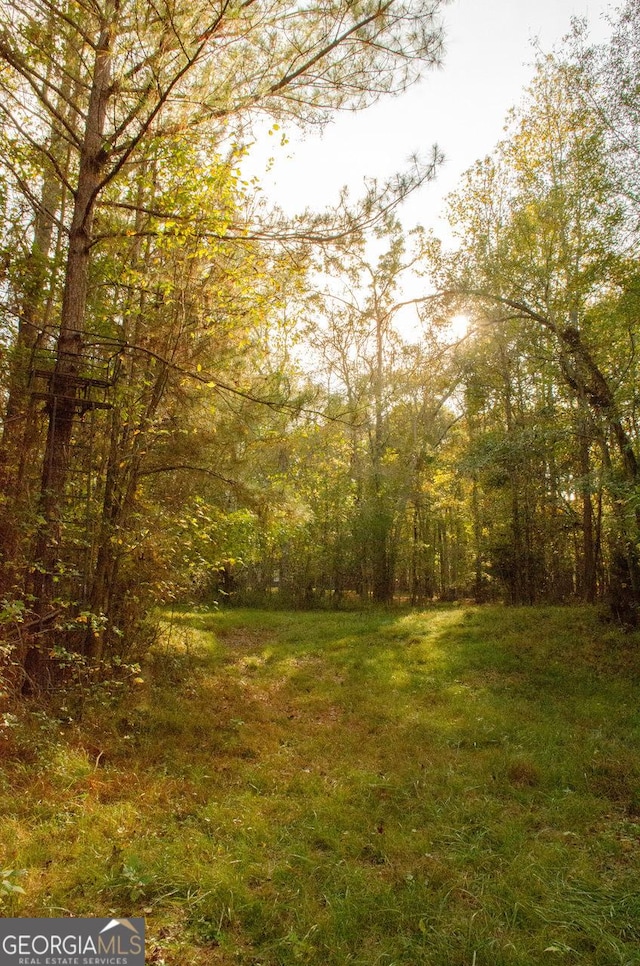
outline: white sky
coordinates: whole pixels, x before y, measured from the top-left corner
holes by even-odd
[[[567,32],[572,15],[588,18],[592,39],[604,40],[609,32],[602,14],[618,5],[607,0],[455,0],[444,9],[446,48],[442,69],[426,73],[422,82],[400,97],[385,100],[362,113],[340,115],[322,135],[312,134],[302,140],[291,137],[291,143],[281,148],[277,134],[256,150],[250,168],[259,178],[266,194],[291,215],[306,208],[324,208],[331,205],[343,184],[348,184],[354,196],[360,193],[365,177],[383,179],[401,169],[413,153],[427,153],[436,142],[446,158],[435,181],[424,187],[405,204],[401,219],[407,227],[419,223],[441,235],[446,233],[438,218],[445,196],[456,187],[462,173],[477,159],[489,153],[500,138],[508,109],[517,103],[532,75],[533,39],[537,39],[545,52],[551,50]],[[271,153],[275,160],[270,172],[265,172],[265,160]]]

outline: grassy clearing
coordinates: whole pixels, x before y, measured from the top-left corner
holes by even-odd
[[[147,683],[129,706],[87,705],[81,724],[30,714],[5,728],[0,789],[2,867],[23,870],[24,895],[5,896],[4,915],[146,915],[148,962],[170,966],[295,966],[394,966],[539,966],[543,964],[640,965],[640,789],[639,636],[623,636],[586,610],[462,608],[358,614],[250,612],[184,613],[174,619],[171,642],[157,651],[145,675]]]

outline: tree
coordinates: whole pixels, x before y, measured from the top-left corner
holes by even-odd
[[[626,388],[618,378],[622,361],[633,346],[629,320],[618,315],[614,325],[610,306],[621,301],[632,273],[623,248],[624,213],[619,203],[606,138],[599,116],[576,93],[576,65],[548,57],[540,62],[525,111],[512,117],[512,135],[499,146],[494,157],[476,165],[452,203],[452,217],[464,241],[442,284],[455,303],[484,305],[487,319],[515,319],[543,337],[562,381],[583,414],[582,427],[589,425],[595,434],[589,446],[598,444],[608,465],[610,504],[619,521],[615,556],[624,558],[626,578],[636,602],[640,591],[637,557],[640,518],[637,514],[635,493],[638,481],[638,465],[629,410],[625,406]],[[588,451],[583,451],[583,469],[589,466]],[[588,542],[588,512],[585,508],[585,538]],[[591,562],[589,582],[593,587],[593,566]],[[585,548],[585,558],[593,555]]]
[[[31,588],[41,617],[49,612],[64,567],[62,509],[79,414],[98,405],[94,390],[111,383],[111,374],[94,370],[88,313],[98,275],[115,238],[183,237],[185,225],[197,223],[197,237],[246,243],[252,233],[246,218],[220,219],[220,209],[194,211],[156,193],[153,185],[161,144],[202,130],[212,145],[226,143],[231,156],[237,157],[247,124],[260,111],[277,118],[293,117],[303,123],[325,122],[336,108],[360,108],[385,93],[401,90],[440,55],[439,2],[423,0],[377,0],[356,5],[340,2],[301,8],[282,2],[214,3],[148,5],[137,0],[105,0],[87,5],[31,0],[22,4],[8,1],[1,4],[0,58],[3,64],[3,129],[16,148],[4,166],[14,195],[43,218],[43,228],[33,225],[33,250],[53,280],[41,238],[53,224],[59,228],[61,267],[52,316],[40,316],[37,330],[54,339],[54,359],[43,394],[47,405],[47,431],[43,454],[38,528]],[[292,226],[287,238],[319,240],[344,233],[376,217],[374,198],[368,197],[359,215],[346,211],[342,222]],[[380,204],[391,204],[427,175],[429,167],[390,187]],[[20,366],[33,327],[23,306],[16,348],[16,364]],[[263,224],[258,233],[264,238],[282,237],[282,224]],[[9,395],[12,411],[23,406],[16,384]],[[43,188],[38,194],[29,188],[34,173]]]
[[[572,65],[572,93],[583,105],[585,109],[596,116],[601,127],[608,155],[613,159],[612,174],[614,187],[624,210],[629,231],[628,240],[630,249],[639,226],[640,185],[638,178],[640,116],[636,94],[640,73],[640,61],[638,54],[640,39],[640,10],[636,0],[628,0],[609,17],[612,32],[609,41],[602,44],[590,44],[587,22],[578,20],[574,22],[572,31],[562,52],[563,59]]]
[[[393,599],[400,564],[406,575],[404,545],[417,542],[415,520],[419,512],[421,480],[427,464],[425,450],[438,447],[446,434],[447,415],[444,408],[453,380],[442,364],[440,346],[422,351],[405,343],[394,325],[399,314],[417,306],[423,299],[404,299],[397,297],[404,276],[408,276],[421,263],[425,236],[420,229],[405,237],[396,222],[390,219],[376,241],[381,254],[373,262],[365,248],[325,263],[326,286],[316,300],[311,339],[320,357],[330,391],[342,396],[351,424],[351,478],[355,487],[349,541],[360,571],[359,594],[383,603]],[[418,579],[415,567],[410,578],[411,594],[417,594]]]

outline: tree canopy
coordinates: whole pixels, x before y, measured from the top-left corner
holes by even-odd
[[[608,599],[618,617],[633,624],[640,598],[640,536],[637,324],[638,276],[637,103],[637,5],[630,1],[618,14],[610,44],[592,45],[580,23],[558,52],[538,57],[535,77],[493,153],[470,168],[448,203],[456,246],[449,252],[423,228],[404,232],[394,213],[403,198],[436,172],[438,152],[354,202],[287,220],[261,200],[258,184],[243,174],[243,156],[255,124],[326,124],[338,109],[362,109],[380,97],[400,92],[442,56],[441,2],[409,0],[291,4],[284,0],[239,2],[1,2],[0,7],[0,228],[2,377],[0,627],[19,687],[45,688],[75,664],[100,666],[142,653],[153,631],[148,616],[155,604],[189,598],[342,606],[353,600],[505,599],[511,603]],[[420,340],[404,338],[398,322],[411,311],[421,323]],[[456,337],[451,319],[465,320],[466,332]]]

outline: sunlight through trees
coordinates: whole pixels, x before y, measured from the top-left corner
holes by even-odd
[[[157,603],[188,599],[335,606],[364,601],[503,600],[513,603],[608,600],[619,619],[634,625],[640,596],[637,124],[637,5],[630,1],[620,12],[610,45],[592,46],[580,25],[556,55],[539,57],[534,80],[491,156],[477,161],[448,202],[456,249],[448,252],[425,228],[403,231],[394,212],[405,197],[438,172],[437,150],[385,184],[369,183],[362,199],[343,197],[332,212],[309,211],[289,220],[269,206],[241,166],[256,118],[267,116],[274,132],[285,117],[301,125],[326,123],[337,109],[359,109],[410,84],[442,55],[439,0],[395,0],[321,4],[178,2],[156,5],[120,0],[84,4],[2,0],[0,40],[0,261],[2,377],[0,623],[5,659],[18,688],[46,688],[75,668],[136,659],[154,637],[150,614]],[[408,336],[407,311],[419,321]]]

